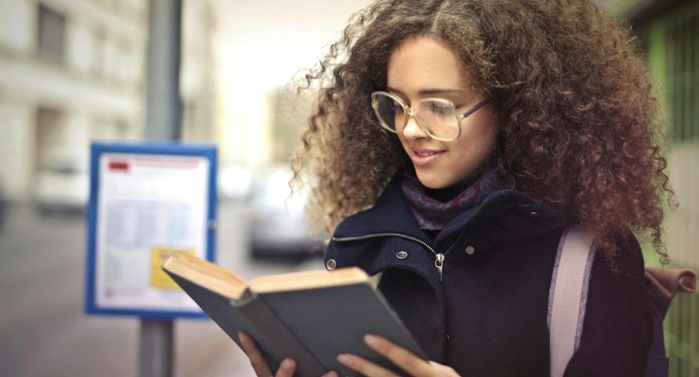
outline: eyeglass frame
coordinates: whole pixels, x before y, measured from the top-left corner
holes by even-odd
[[[407,114],[402,128],[406,127],[410,116],[413,117],[420,128],[422,130],[433,139],[446,142],[452,141],[458,139],[461,134],[461,121],[489,103],[491,99],[487,97],[477,103],[466,111],[462,113],[458,111],[455,105],[452,101],[442,98],[433,97],[420,99],[416,105],[427,100],[435,100],[447,104],[452,110],[457,121],[456,125],[457,133],[455,137],[451,138],[443,138],[433,135],[427,128],[422,125],[417,117],[413,106],[409,106],[402,98],[392,93],[385,91],[375,91],[371,93],[371,106],[378,120],[381,127],[395,134],[398,134],[398,129],[392,129],[385,125],[378,112],[378,101],[374,99],[374,95],[384,95],[394,100],[402,107],[405,114]]]

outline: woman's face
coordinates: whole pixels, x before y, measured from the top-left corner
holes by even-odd
[[[465,181],[476,173],[494,148],[499,127],[496,120],[492,103],[488,104],[460,121],[461,132],[460,137],[455,140],[447,142],[431,139],[415,122],[414,117],[409,117],[407,125],[402,129],[398,129],[397,134],[404,149],[413,163],[418,179],[424,186],[434,189],[445,188]],[[409,106],[424,98],[444,98],[454,103],[458,112],[463,113],[485,97],[469,84],[469,78],[464,76],[463,67],[458,57],[447,45],[432,37],[415,37],[402,42],[390,55],[387,68],[387,90],[403,99]]]

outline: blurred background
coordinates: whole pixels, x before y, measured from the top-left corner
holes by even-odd
[[[134,376],[138,374],[138,318],[86,316],[83,312],[85,243],[85,210],[88,194],[88,153],[91,140],[145,140],[147,63],[152,4],[169,0],[0,0],[0,376]],[[313,66],[340,32],[350,14],[367,4],[369,0],[263,0],[242,2],[222,0],[183,0],[181,4],[180,140],[215,143],[219,149],[219,207],[218,262],[246,277],[302,269],[321,268],[319,238],[308,234],[303,214],[304,190],[288,201],[288,160],[297,143],[297,135],[312,102],[312,93],[298,96],[288,84],[299,71]],[[674,265],[699,269],[699,106],[699,0],[599,0],[615,14],[628,20],[640,39],[670,126],[667,146],[671,181],[680,202],[679,210],[668,212],[666,227],[668,248]],[[247,360],[221,330],[207,320],[177,320],[175,327],[175,376],[252,376]],[[666,336],[673,376],[699,376],[699,300],[697,294],[676,298],[666,321]],[[647,264],[657,263],[657,257],[648,252]],[[284,229],[271,234],[264,229]]]

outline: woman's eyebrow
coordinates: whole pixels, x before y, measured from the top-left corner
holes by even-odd
[[[428,96],[438,94],[462,94],[469,95],[466,91],[459,89],[435,88],[425,88],[427,89],[422,89],[417,92],[421,96]],[[395,92],[399,94],[404,95],[401,91],[391,87],[387,86],[388,91]]]

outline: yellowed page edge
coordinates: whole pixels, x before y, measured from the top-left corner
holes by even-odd
[[[189,255],[185,253],[176,252],[173,256],[169,257],[163,264],[164,269],[182,278],[212,291],[230,299],[237,300],[241,299],[247,289],[247,285],[244,279],[220,266],[200,258]]]
[[[248,284],[252,292],[259,293],[279,292],[309,289],[331,287],[369,282],[369,278],[363,270],[357,267],[350,267],[329,271],[322,270],[316,271],[307,271],[282,274],[259,277],[251,280]]]

